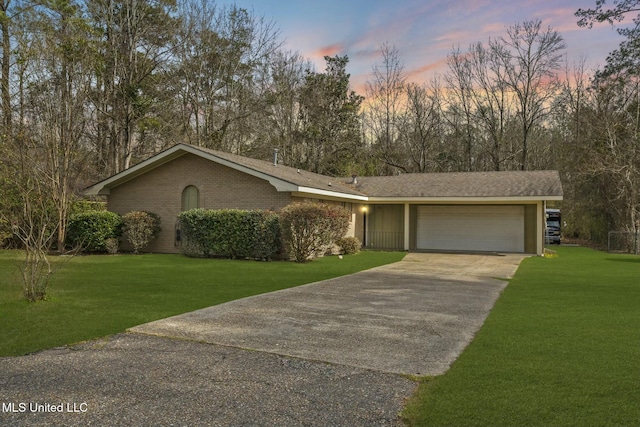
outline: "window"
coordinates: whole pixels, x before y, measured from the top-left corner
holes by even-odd
[[[185,211],[197,208],[199,207],[199,190],[194,186],[190,185],[185,188],[182,193],[182,211]]]

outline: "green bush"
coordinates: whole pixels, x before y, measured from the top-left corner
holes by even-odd
[[[251,258],[268,260],[280,251],[279,222],[276,214],[268,211],[252,211],[232,209],[216,210],[194,209],[180,214],[178,218],[180,225],[183,253],[192,256],[217,256],[233,258]]]
[[[340,247],[342,253],[348,255],[355,254],[359,252],[362,244],[358,238],[354,237],[344,237],[336,241],[336,245]]]
[[[71,215],[73,215],[87,212],[100,211],[105,211],[107,210],[105,202],[84,200],[77,200],[72,203],[71,208]]]
[[[67,241],[75,247],[80,247],[83,251],[94,252],[104,252],[106,249],[106,240],[110,238],[119,238],[122,234],[123,221],[121,217],[116,213],[108,211],[88,211],[71,215],[67,229]]]
[[[279,216],[275,212],[267,211],[247,211],[246,218],[249,224],[248,236],[252,237],[251,253],[250,257],[263,260],[269,260],[275,255],[281,253],[281,245]]]
[[[347,210],[339,206],[317,203],[294,203],[280,210],[280,224],[282,232],[282,240],[291,258],[297,262],[304,262],[324,254],[338,239],[342,238],[348,229],[350,215]]]
[[[123,216],[124,232],[128,242],[131,244],[136,254],[150,243],[161,231],[160,222],[160,217],[155,213],[144,211],[131,211]]]
[[[208,210],[200,208],[185,211],[178,215],[178,219],[181,245],[182,252],[186,255],[191,256],[202,256],[207,257],[211,255],[211,250],[209,242],[209,231],[214,225]]]

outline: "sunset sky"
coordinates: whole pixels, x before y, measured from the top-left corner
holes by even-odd
[[[616,48],[622,39],[611,25],[600,24],[591,29],[577,27],[575,13],[578,8],[586,9],[595,7],[595,0],[575,0],[553,1],[531,0],[516,1],[474,0],[318,0],[313,1],[265,0],[236,0],[235,4],[273,21],[280,30],[287,50],[297,51],[314,62],[318,71],[324,70],[324,55],[348,55],[350,61],[347,70],[351,75],[352,86],[360,92],[369,78],[373,65],[381,63],[380,46],[386,42],[398,49],[410,80],[426,83],[435,72],[446,70],[445,59],[455,46],[465,51],[470,43],[478,41],[486,42],[489,38],[505,34],[505,28],[518,22],[540,19],[544,27],[550,26],[562,34],[568,46],[566,53],[570,63],[585,56],[589,69],[604,64],[607,53]]]

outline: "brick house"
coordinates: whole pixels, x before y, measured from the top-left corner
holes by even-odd
[[[351,212],[352,217],[349,235],[358,237],[367,248],[405,250],[520,252],[542,255],[545,220],[544,209],[547,201],[562,201],[562,189],[558,173],[553,171],[444,173],[412,174],[384,177],[334,178],[269,162],[183,144],[179,144],[88,188],[84,194],[107,196],[107,209],[122,214],[135,210],[147,210],[160,215],[163,230],[149,248],[152,252],[179,253],[176,218],[181,211],[194,208],[221,209],[225,208],[277,210],[295,201],[317,201],[340,204]]]

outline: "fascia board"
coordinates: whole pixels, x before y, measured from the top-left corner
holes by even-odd
[[[295,196],[302,196],[311,194],[317,196],[319,195],[333,198],[353,200],[360,201],[368,201],[371,199],[369,197],[365,196],[354,195],[340,192],[319,189],[308,187],[298,187],[297,193],[303,193],[301,194],[292,194]]]

